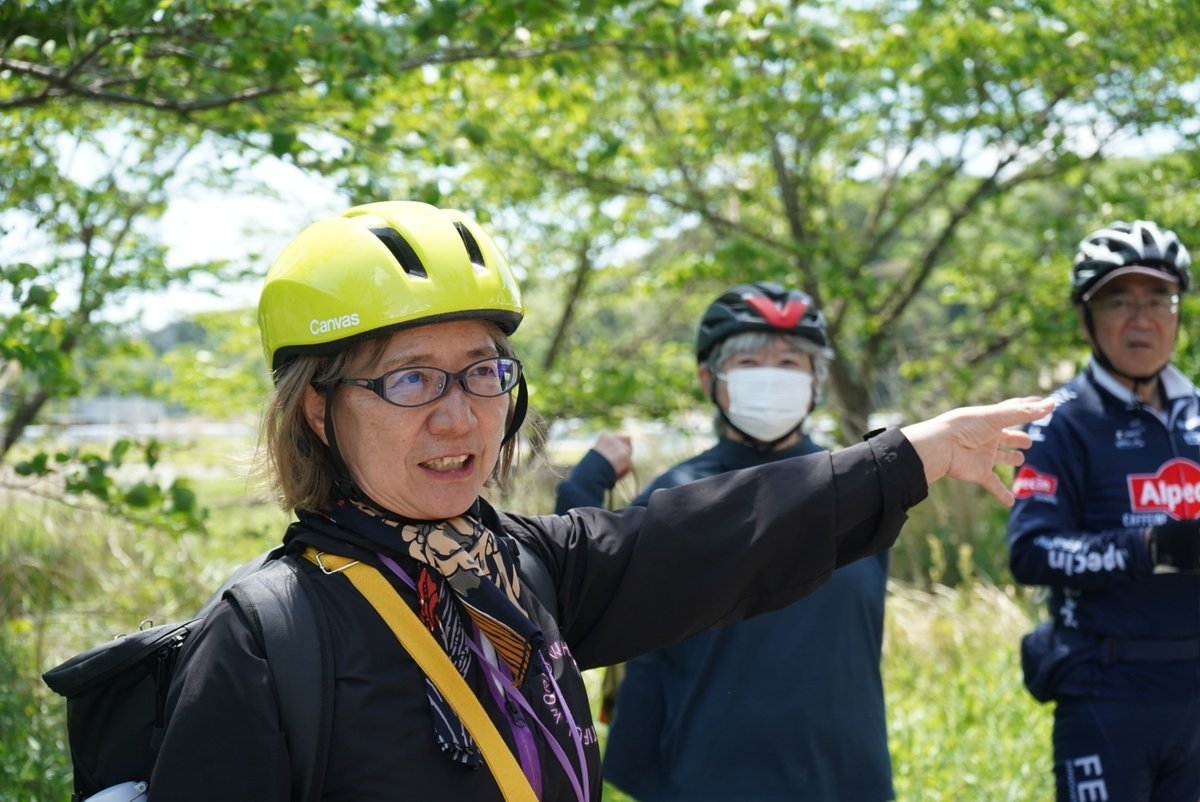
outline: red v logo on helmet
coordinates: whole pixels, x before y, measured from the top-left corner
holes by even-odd
[[[809,306],[806,302],[797,298],[789,298],[781,308],[776,306],[767,298],[763,296],[750,296],[745,298],[747,304],[760,313],[772,327],[783,329],[794,329]]]

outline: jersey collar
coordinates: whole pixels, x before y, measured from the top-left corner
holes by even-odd
[[[1195,385],[1180,371],[1169,363],[1159,374],[1166,399],[1170,401],[1190,396],[1196,392]],[[1105,369],[1093,358],[1089,366],[1097,384],[1118,399],[1128,404],[1135,404],[1136,400],[1131,390],[1119,382],[1114,375]]]

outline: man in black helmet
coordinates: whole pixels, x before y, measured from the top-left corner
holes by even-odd
[[[670,800],[849,800],[876,802],[893,799],[880,662],[888,556],[886,552],[839,568],[827,585],[797,605],[700,635],[627,663],[608,738],[604,767],[608,781],[643,802]],[[633,503],[642,506],[654,491],[729,471],[821,450],[803,431],[832,357],[824,318],[808,295],[769,282],[737,286],[719,296],[705,311],[697,336],[698,379],[714,405],[718,442],[712,448],[669,469],[647,486]],[[596,506],[630,464],[628,441],[606,433],[559,487],[558,512],[579,506]]]
[[[1191,283],[1189,254],[1173,232],[1141,220],[1132,223],[1116,222],[1087,236],[1080,244],[1071,273],[1072,298],[1093,357],[1085,369],[1055,394],[1058,406],[1050,416],[1028,427],[1034,443],[1015,479],[1008,531],[1011,571],[1020,583],[1048,586],[1051,619],[1022,640],[1022,660],[1027,688],[1040,701],[1054,700],[1054,764],[1059,802],[1094,800],[1193,802],[1200,798],[1200,508],[1200,394],[1170,362],[1180,325],[1179,300]]]

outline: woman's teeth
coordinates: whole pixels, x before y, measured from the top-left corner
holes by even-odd
[[[437,458],[423,463],[427,467],[439,471],[447,471],[461,468],[466,462],[469,456],[465,455]]]

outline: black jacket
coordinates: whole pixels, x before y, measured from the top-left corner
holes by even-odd
[[[563,699],[558,701],[538,672],[530,671],[522,693],[555,737],[577,776],[583,774],[565,721],[572,718],[582,734],[589,799],[600,799],[600,755],[580,670],[610,664],[675,642],[706,628],[784,606],[820,586],[836,567],[888,548],[899,534],[907,509],[925,497],[926,487],[921,461],[902,435],[893,430],[853,447],[720,475],[654,494],[646,507],[613,512],[583,508],[561,516],[519,516],[482,510],[485,522],[499,527],[518,562],[537,558],[550,574],[556,598],[544,604],[525,593],[524,604],[545,635],[547,652]],[[370,606],[342,576],[326,576],[308,566],[332,629],[336,679],[334,725],[323,799],[364,802],[405,799],[500,800],[499,790],[486,768],[468,769],[442,756],[434,740],[422,674]],[[170,692],[168,730],[151,780],[150,797],[157,802],[284,802],[290,798],[290,769],[273,688],[262,653],[235,610],[225,603],[208,616],[190,643]],[[387,550],[352,533],[308,522],[289,531],[292,543],[308,542],[352,557],[373,559],[372,550]],[[576,800],[570,781],[537,727],[533,728],[542,770],[543,802]],[[515,748],[509,724],[478,676],[468,678],[505,739]],[[396,580],[397,590],[411,600],[409,590]]]

